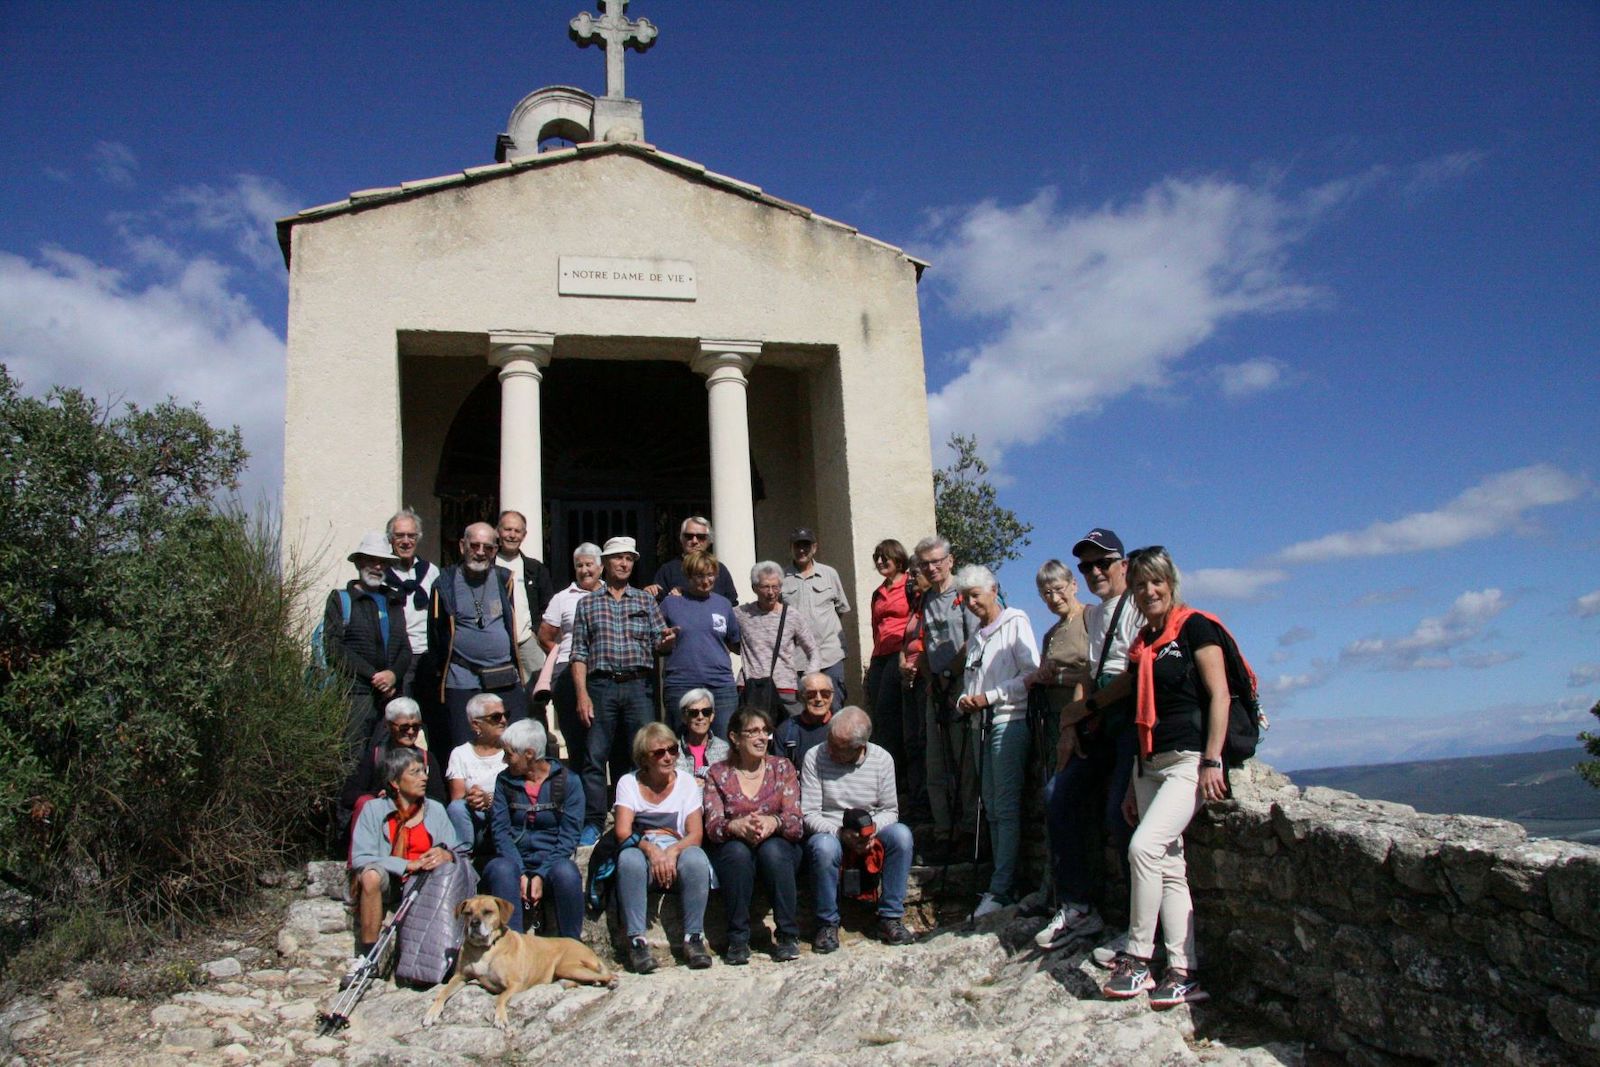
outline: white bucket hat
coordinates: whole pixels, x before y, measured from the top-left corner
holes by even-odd
[[[351,562],[356,562],[358,557],[365,556],[377,558],[387,562],[399,562],[399,557],[394,554],[387,538],[383,532],[375,530],[365,534],[359,547],[346,558]]]
[[[601,554],[602,558],[617,555],[627,554],[637,559],[639,555],[634,537],[619,536],[610,538],[605,542]]]

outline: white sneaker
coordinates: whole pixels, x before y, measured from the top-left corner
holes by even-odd
[[[1105,923],[1092,908],[1086,910],[1067,903],[1059,909],[1051,920],[1035,937],[1036,944],[1042,949],[1051,950],[1061,947],[1072,941],[1095,934],[1103,929]]]
[[[995,895],[987,892],[982,895],[978,904],[970,916],[971,920],[977,920],[1001,910],[1004,906]]]
[[[1124,953],[1127,948],[1129,938],[1127,932],[1123,932],[1105,944],[1094,949],[1091,957],[1096,965],[1105,968],[1110,968],[1119,954]]]

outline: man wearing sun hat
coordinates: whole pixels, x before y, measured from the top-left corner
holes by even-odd
[[[357,578],[328,595],[322,627],[323,649],[327,665],[346,680],[349,705],[345,737],[346,755],[353,762],[368,745],[383,719],[384,707],[399,694],[412,657],[401,595],[385,586],[388,565],[399,562],[382,530],[366,533],[358,548],[346,557],[356,568]]]
[[[618,536],[606,541],[601,551],[602,586],[579,601],[574,614],[569,672],[575,689],[577,714],[588,728],[582,774],[587,784],[597,780],[603,790],[605,770],[615,740],[621,738],[629,746],[636,732],[655,718],[650,686],[657,651],[664,652],[672,645],[672,635],[653,596],[629,584],[638,555],[634,537]]]

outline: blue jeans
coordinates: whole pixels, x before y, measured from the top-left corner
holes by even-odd
[[[798,938],[796,877],[800,859],[800,846],[774,834],[753,850],[742,841],[734,840],[711,846],[711,853],[725,907],[729,940],[748,942],[750,934],[749,910],[758,871],[770,899],[779,937]]]
[[[543,900],[554,902],[557,928],[560,936],[578,939],[582,934],[584,907],[582,877],[572,859],[562,858],[553,863],[544,878]],[[485,888],[489,894],[511,903],[513,908],[510,926],[517,932],[525,932],[520,879],[524,872],[522,858],[498,856],[489,862],[484,873]]]
[[[473,855],[485,844],[489,834],[489,812],[474,811],[467,806],[466,798],[450,801],[447,807],[447,814],[455,831],[459,848],[464,848]]]
[[[983,743],[980,735],[978,750],[980,783],[985,817],[991,837],[993,856],[993,868],[988,892],[1004,900],[1009,900],[1015,872],[1020,837],[1022,793],[1029,747],[1030,730],[1025,717],[995,723],[990,727],[987,743]]]
[[[1136,730],[1130,727],[1114,738],[1107,738],[1103,732],[1084,740],[1085,756],[1074,756],[1047,784],[1044,792],[1051,857],[1060,903],[1087,907],[1097,903],[1103,892],[1103,882],[1095,878],[1094,850],[1099,837],[1094,821],[1097,815],[1102,819],[1104,831],[1121,863],[1125,863],[1132,832],[1120,810],[1131,777],[1136,753]]]
[[[703,686],[713,694],[714,717],[711,729],[716,736],[726,740],[729,720],[737,709],[739,696],[737,687],[731,683],[725,686]],[[682,733],[682,720],[678,705],[685,693],[702,686],[694,684],[666,681],[663,686],[665,714],[669,725],[677,732]]]
[[[902,918],[913,853],[913,833],[905,824],[895,823],[877,830],[877,835],[885,850],[885,864],[881,876],[877,914],[882,918]],[[807,838],[803,847],[811,871],[815,912],[819,922],[830,925],[839,924],[838,894],[844,848],[837,835],[817,833]]]
[[[648,889],[653,882],[648,861],[640,847],[622,849],[617,858],[616,887],[628,938],[643,937],[647,927],[646,916]],[[704,914],[710,890],[710,865],[705,853],[697,846],[690,846],[677,853],[675,888],[679,891],[685,937],[704,933]]]
[[[606,787],[606,769],[619,733],[624,753],[631,753],[631,743],[637,731],[654,720],[653,702],[646,681],[640,678],[622,682],[590,676],[586,686],[594,708],[594,719],[586,734],[586,749],[582,772],[585,785],[586,808],[595,793],[604,799]],[[601,823],[608,806],[602,802],[594,809],[601,812]],[[631,769],[631,755],[624,755],[622,762]]]

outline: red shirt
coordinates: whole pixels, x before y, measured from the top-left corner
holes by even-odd
[[[871,615],[874,643],[871,655],[876,657],[900,652],[904,644],[904,637],[909,615],[907,596],[907,575],[900,574],[890,583],[883,584],[874,590],[871,599]]]
[[[406,839],[404,847],[404,857],[408,862],[419,858],[433,846],[431,835],[420,821],[414,826],[405,828]],[[388,820],[389,826],[387,835],[392,845],[394,839],[395,825],[398,818],[398,814],[391,814]]]

